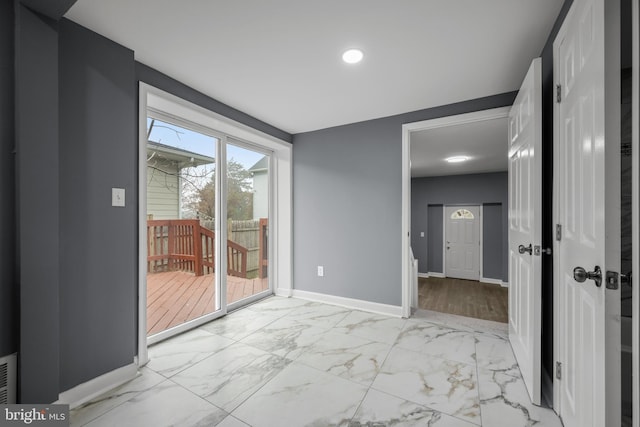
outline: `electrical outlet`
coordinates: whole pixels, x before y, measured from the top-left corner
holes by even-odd
[[[322,266],[318,266],[317,269],[317,273],[318,277],[323,277],[324,275],[324,267]]]
[[[421,231],[420,233],[420,237],[425,237],[425,235],[424,231]]]

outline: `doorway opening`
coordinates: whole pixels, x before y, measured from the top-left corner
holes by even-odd
[[[415,307],[437,311],[450,307],[449,314],[468,315],[485,313],[484,318],[490,320],[501,318],[497,313],[507,306],[508,262],[508,177],[507,147],[509,107],[505,107],[406,125],[411,165],[408,186],[410,190],[410,219],[411,249],[417,261],[417,275]],[[466,297],[463,293],[449,293],[448,288],[454,286],[469,290],[462,283],[478,285],[469,295],[483,293],[483,297],[468,299],[471,306],[464,310],[456,307],[455,300],[448,303],[443,299],[446,295]],[[445,161],[453,157],[466,157],[469,162],[452,163]],[[486,315],[488,310],[496,310],[496,315]],[[426,296],[428,288],[434,295]]]

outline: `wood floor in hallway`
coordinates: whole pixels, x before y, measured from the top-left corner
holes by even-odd
[[[419,278],[419,308],[469,317],[506,323],[508,322],[508,288],[495,284],[491,284],[468,280],[430,277],[431,278]]]

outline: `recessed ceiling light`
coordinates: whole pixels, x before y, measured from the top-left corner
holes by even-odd
[[[469,159],[467,156],[455,156],[447,158],[445,160],[450,163],[458,163],[466,161]]]
[[[354,64],[360,62],[363,58],[363,53],[361,50],[357,49],[350,49],[346,51],[345,51],[342,56],[343,61],[350,64]]]

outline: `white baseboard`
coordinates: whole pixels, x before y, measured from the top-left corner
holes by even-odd
[[[274,295],[282,297],[291,297],[292,295],[292,289],[288,288],[276,288],[274,292]]]
[[[342,297],[299,290],[294,289],[292,293],[293,297],[299,298],[311,301],[326,303],[343,307],[396,317],[402,317],[402,307],[372,302],[361,300]]]
[[[59,394],[59,400],[53,403],[60,404],[68,404],[71,410],[103,394],[108,391],[121,385],[139,375],[137,365],[133,363],[117,369],[116,369],[72,388]]]
[[[447,276],[443,273],[437,272],[429,272],[427,273],[428,277],[444,278]]]
[[[501,282],[501,286],[503,287],[507,287],[507,288],[509,287],[509,283],[507,282]]]
[[[428,278],[430,277],[429,273],[422,273],[418,272],[418,277],[421,278]]]

